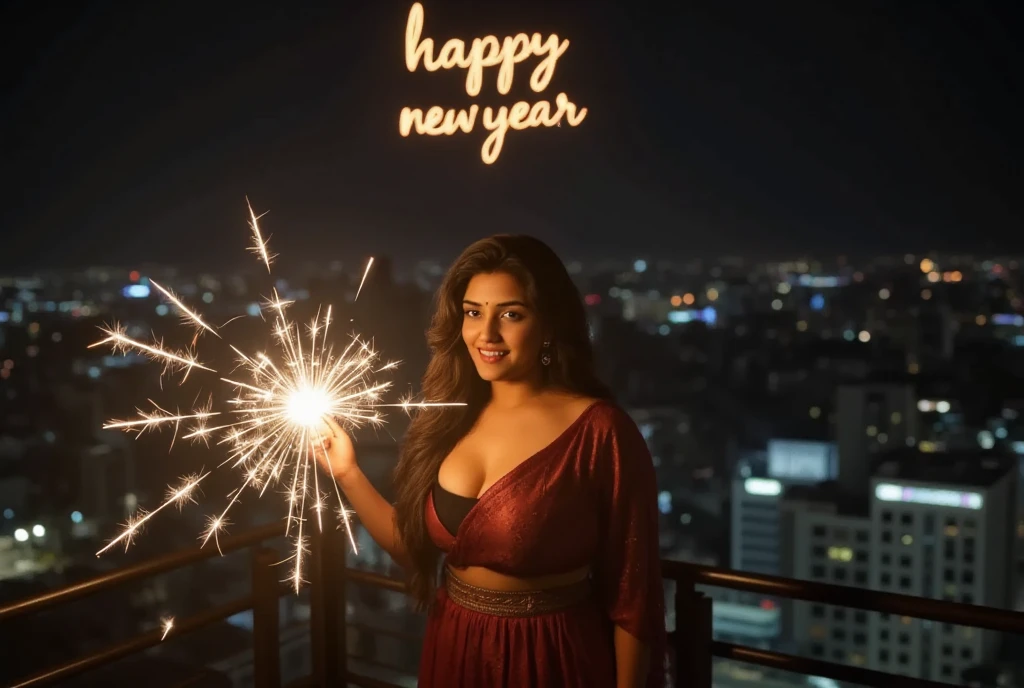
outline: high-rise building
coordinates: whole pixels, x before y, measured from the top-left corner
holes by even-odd
[[[1002,608],[1014,607],[1017,489],[1016,460],[975,454],[914,454],[910,456],[895,456],[881,465],[872,480],[872,587],[879,590]],[[872,630],[871,664],[881,670],[946,681],[955,680],[969,667],[993,659],[998,649],[998,633],[913,619],[875,618]]]
[[[905,447],[917,441],[917,402],[913,387],[908,384],[879,383],[841,386],[837,392],[836,435],[839,457],[839,480],[846,494],[857,495],[867,490],[873,457],[886,451]]]
[[[748,456],[741,460],[732,486],[731,515],[731,567],[739,570],[778,576],[782,572],[780,521],[780,502],[787,487],[814,484],[834,478],[836,467],[836,447],[831,443],[800,440],[779,439],[769,441],[766,453]],[[734,592],[728,601],[716,601],[716,636],[723,640],[731,639],[756,646],[768,647],[778,639],[781,627],[780,601],[742,592]],[[733,617],[744,620],[742,624],[735,626],[725,621],[726,611]]]
[[[905,448],[882,457],[870,480],[870,492],[857,500],[836,483],[809,488],[790,488],[783,497],[781,518],[783,575],[810,580],[1003,608],[1013,608],[1017,478],[1015,458],[990,457],[980,452],[960,454],[924,453]],[[998,634],[904,617],[898,618],[823,605],[795,604],[784,608],[783,623],[798,650],[826,660],[865,665],[876,670],[956,683],[965,669],[993,660],[998,648]]]
[[[852,498],[842,492],[837,482],[792,488],[785,494],[781,509],[783,576],[834,584],[868,587],[871,568],[871,525],[866,497]],[[783,606],[783,625],[796,650],[818,659],[860,665],[867,664],[869,623],[867,612],[829,605],[786,602]]]
[[[740,462],[732,487],[732,514],[731,567],[739,570],[774,575],[780,574],[779,502],[786,487],[794,485],[810,485],[834,479],[836,475],[836,446],[830,443],[801,440],[778,439],[769,441],[764,457],[750,456]]]

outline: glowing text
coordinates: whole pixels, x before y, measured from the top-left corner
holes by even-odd
[[[544,91],[552,80],[558,60],[568,49],[569,41],[553,34],[545,38],[537,32],[531,36],[521,33],[500,40],[494,35],[473,39],[468,47],[465,41],[454,38],[446,41],[436,53],[434,39],[422,37],[424,21],[424,7],[417,1],[410,10],[406,29],[405,54],[407,68],[413,73],[422,64],[427,72],[458,68],[466,70],[466,93],[476,97],[481,91],[484,68],[497,67],[497,91],[504,95],[509,93],[513,82],[515,66],[531,57],[542,58],[531,74],[530,87],[537,93]],[[484,107],[482,114],[483,127],[490,132],[481,148],[481,157],[486,164],[493,164],[500,155],[508,130],[560,126],[563,120],[570,126],[578,126],[587,115],[587,109],[578,107],[562,92],[553,101],[543,100],[532,103],[522,101],[496,108]],[[475,104],[466,109],[446,109],[436,105],[427,109],[404,107],[400,115],[399,132],[405,138],[414,132],[420,135],[438,136],[473,132],[481,108]]]

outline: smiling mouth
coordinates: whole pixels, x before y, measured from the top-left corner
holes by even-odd
[[[480,355],[486,362],[495,362],[507,356],[509,352],[507,351],[477,349]]]

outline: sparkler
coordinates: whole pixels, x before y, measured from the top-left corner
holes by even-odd
[[[303,333],[300,326],[287,318],[286,311],[292,302],[281,299],[276,289],[264,305],[273,315],[273,334],[277,344],[277,356],[247,352],[224,340],[220,332],[167,288],[150,280],[150,284],[181,313],[183,322],[195,328],[194,349],[201,335],[208,332],[233,350],[240,366],[224,378],[213,368],[200,362],[194,350],[169,349],[160,341],[146,342],[130,337],[124,327],[116,324],[101,329],[107,336],[92,346],[110,345],[117,352],[137,351],[164,365],[164,373],[181,373],[183,383],[193,371],[218,375],[219,381],[235,392],[226,411],[213,411],[212,402],[188,412],[166,410],[151,400],[152,410],[141,411],[134,420],[112,420],[102,427],[140,434],[166,427],[174,428],[171,444],[185,425],[184,439],[209,442],[210,438],[227,447],[228,458],[219,466],[230,465],[241,472],[243,482],[227,495],[227,507],[210,518],[200,539],[203,547],[212,539],[219,549],[218,535],[228,526],[228,513],[248,488],[262,496],[270,486],[285,483],[287,503],[286,534],[294,539],[292,582],[297,592],[303,581],[303,558],[307,551],[307,515],[312,514],[318,529],[323,529],[323,514],[330,498],[330,489],[323,489],[312,450],[315,443],[322,443],[326,418],[350,427],[383,424],[382,407],[397,407],[408,411],[414,407],[463,405],[458,403],[401,401],[390,405],[381,401],[391,382],[379,380],[382,373],[395,369],[397,362],[383,363],[369,342],[354,333],[341,353],[336,354],[329,338],[333,308],[328,307],[322,319],[320,310]],[[128,548],[147,522],[169,506],[181,508],[195,500],[195,492],[212,471],[182,477],[180,485],[169,487],[165,501],[150,512],[141,510],[127,521],[122,532],[97,552],[97,557],[118,544]],[[270,273],[273,257],[259,227],[259,218],[249,207],[254,252]],[[357,550],[349,512],[331,470],[337,513],[353,548]],[[370,258],[355,298],[361,291],[373,262]]]

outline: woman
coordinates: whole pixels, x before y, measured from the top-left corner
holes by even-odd
[[[396,504],[388,505],[358,468],[351,442],[337,425],[317,452],[319,461],[331,471],[363,524],[378,544],[409,572],[410,593],[429,613],[418,684],[425,688],[642,688],[664,685],[665,627],[659,558],[655,476],[649,452],[637,428],[595,376],[585,312],[579,295],[559,258],[541,241],[527,236],[498,236],[472,244],[456,261],[441,286],[428,339],[433,353],[421,389],[425,399],[466,403],[462,406],[419,409],[407,432],[395,478]],[[440,552],[446,553],[443,571],[438,567]]]

